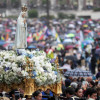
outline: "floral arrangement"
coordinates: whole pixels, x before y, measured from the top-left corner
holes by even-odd
[[[31,52],[27,50],[21,49],[23,50],[11,51],[0,51],[0,64],[1,62],[0,67],[0,83],[12,84],[13,83],[19,83],[25,78],[30,78],[30,77],[35,79],[36,86],[37,85],[39,86],[44,85],[53,84],[60,81],[61,79],[60,74],[57,70],[56,64],[54,63],[50,63],[51,59],[49,59],[44,51],[31,51]],[[31,66],[32,70],[31,72],[31,76],[30,76],[28,71],[27,68],[30,68],[27,62],[27,60],[28,58],[28,62],[32,64]],[[27,67],[25,66],[28,65]]]
[[[28,77],[28,73],[24,70],[23,65],[20,65],[25,63],[27,63],[22,61],[25,61],[25,56],[17,56],[17,54],[13,51],[0,51],[0,83],[12,84],[13,83],[19,83],[26,77]]]

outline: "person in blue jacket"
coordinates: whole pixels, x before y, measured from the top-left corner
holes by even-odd
[[[49,99],[44,97],[41,99],[44,100],[50,100],[51,97],[52,99],[53,97],[53,93],[50,89],[46,89],[48,90],[42,92],[42,96],[47,96],[49,97]]]

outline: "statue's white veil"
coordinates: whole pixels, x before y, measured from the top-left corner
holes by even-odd
[[[26,36],[25,41],[25,49],[27,46],[27,22],[25,25],[23,21],[23,24],[25,28],[25,33],[22,33],[21,29],[22,25],[21,27],[22,23],[22,20],[24,20],[23,16],[22,18],[22,14],[26,13],[27,12],[22,12],[22,10],[17,20],[17,25],[15,39],[15,49],[16,49],[20,48],[18,49],[22,48],[20,46],[21,42],[20,44],[20,38],[21,40],[20,34],[25,34],[25,38]]]

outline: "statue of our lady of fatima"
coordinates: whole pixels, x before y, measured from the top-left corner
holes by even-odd
[[[25,49],[27,46],[27,25],[25,17],[26,17],[27,8],[25,4],[23,7],[22,5],[22,10],[17,20],[17,28],[15,38],[15,49]]]

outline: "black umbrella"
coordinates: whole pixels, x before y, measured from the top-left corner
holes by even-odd
[[[64,59],[75,61],[77,61],[77,58],[74,56],[66,56]]]
[[[91,77],[92,75],[93,74],[89,71],[85,71],[80,69],[81,68],[76,68],[76,69],[68,71],[63,75],[68,76],[69,76],[73,77],[71,76],[76,77]]]

